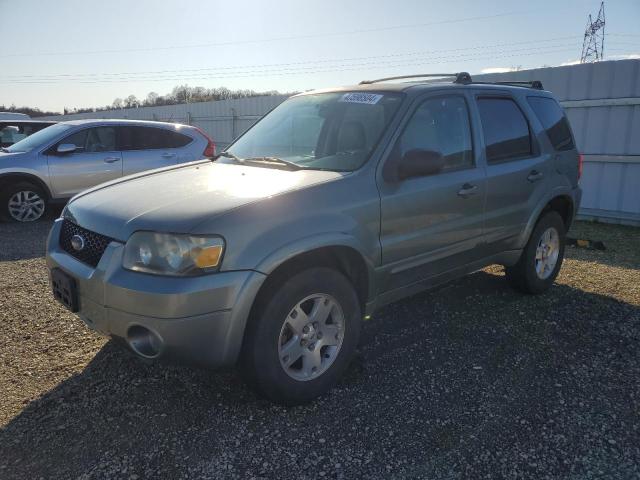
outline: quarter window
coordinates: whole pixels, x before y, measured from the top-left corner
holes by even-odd
[[[455,96],[456,97],[440,97],[426,100],[417,109],[410,120],[401,136],[397,147],[399,155],[404,156],[409,150],[428,150],[441,153],[445,161],[444,171],[473,167],[473,152],[468,110],[464,98]]]
[[[521,110],[513,100],[508,98],[485,98],[479,97],[478,103],[485,143],[487,160],[488,164],[532,156],[532,148],[530,132],[527,120]]]
[[[561,151],[574,149],[574,143],[568,121],[561,107],[554,99],[545,97],[528,97],[528,102],[531,107],[540,121],[548,136],[551,143],[555,149]]]

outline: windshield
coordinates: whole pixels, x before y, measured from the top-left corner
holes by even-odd
[[[382,134],[400,105],[403,95],[398,93],[335,92],[297,96],[287,100],[267,115],[233,144],[227,151],[240,159],[278,158],[297,165],[302,168],[350,171],[357,169],[366,162]],[[233,159],[221,157],[220,163],[233,163]]]
[[[29,152],[34,149],[46,144],[53,140],[65,131],[70,129],[71,126],[63,124],[57,124],[45,128],[27,137],[8,147],[4,148],[4,151],[12,153],[21,152]]]

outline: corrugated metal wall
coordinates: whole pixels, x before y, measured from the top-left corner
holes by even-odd
[[[584,192],[582,207],[579,213],[581,217],[640,225],[640,60],[622,60],[587,64],[545,68],[498,74],[474,75],[473,79],[485,81],[516,80],[520,81],[541,80],[545,88],[553,92],[565,108],[572,124],[579,150],[585,154],[584,174],[581,182]],[[55,120],[83,118],[122,118],[169,121],[192,124],[204,129],[222,149],[248,128],[261,116],[286,99],[286,96],[265,96],[251,98],[156,107],[149,107],[51,117]]]
[[[538,80],[542,81],[544,88],[553,92],[567,111],[576,139],[579,150],[585,155],[584,173],[581,182],[584,193],[580,212],[580,217],[640,225],[640,60],[621,60],[523,71],[488,75],[474,75],[474,79],[486,81],[515,80],[519,81]]]
[[[200,128],[213,138],[217,145],[219,151],[227,146],[235,138],[251,126],[259,118],[286,99],[285,95],[275,95],[226,100],[153,107],[144,107],[89,113],[73,114],[42,118],[61,121],[66,120],[96,118],[124,118],[129,119],[165,121],[195,125]]]

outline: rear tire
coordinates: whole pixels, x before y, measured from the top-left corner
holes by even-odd
[[[29,182],[20,182],[3,186],[2,192],[0,195],[0,218],[7,221],[19,223],[25,223],[39,220],[45,215],[47,208],[47,199],[46,195],[41,188]]]
[[[548,290],[555,280],[562,265],[564,254],[566,229],[561,216],[554,210],[543,214],[535,226],[518,262],[514,266],[505,268],[506,277],[512,287],[522,292],[532,294],[539,294]]]
[[[361,309],[355,290],[347,278],[333,269],[317,267],[302,271],[286,279],[266,292],[258,299],[248,323],[240,361],[241,370],[248,383],[260,394],[277,403],[288,405],[302,404],[310,401],[330,390],[340,378],[354,355],[359,339],[361,324]]]

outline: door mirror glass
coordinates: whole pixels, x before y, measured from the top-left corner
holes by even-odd
[[[58,154],[67,154],[75,152],[77,148],[75,144],[65,143],[58,145],[58,146],[56,150]]]
[[[445,165],[445,159],[441,153],[433,150],[413,149],[408,151],[403,155],[398,164],[398,179],[401,180],[414,177],[433,175],[441,172]]]

